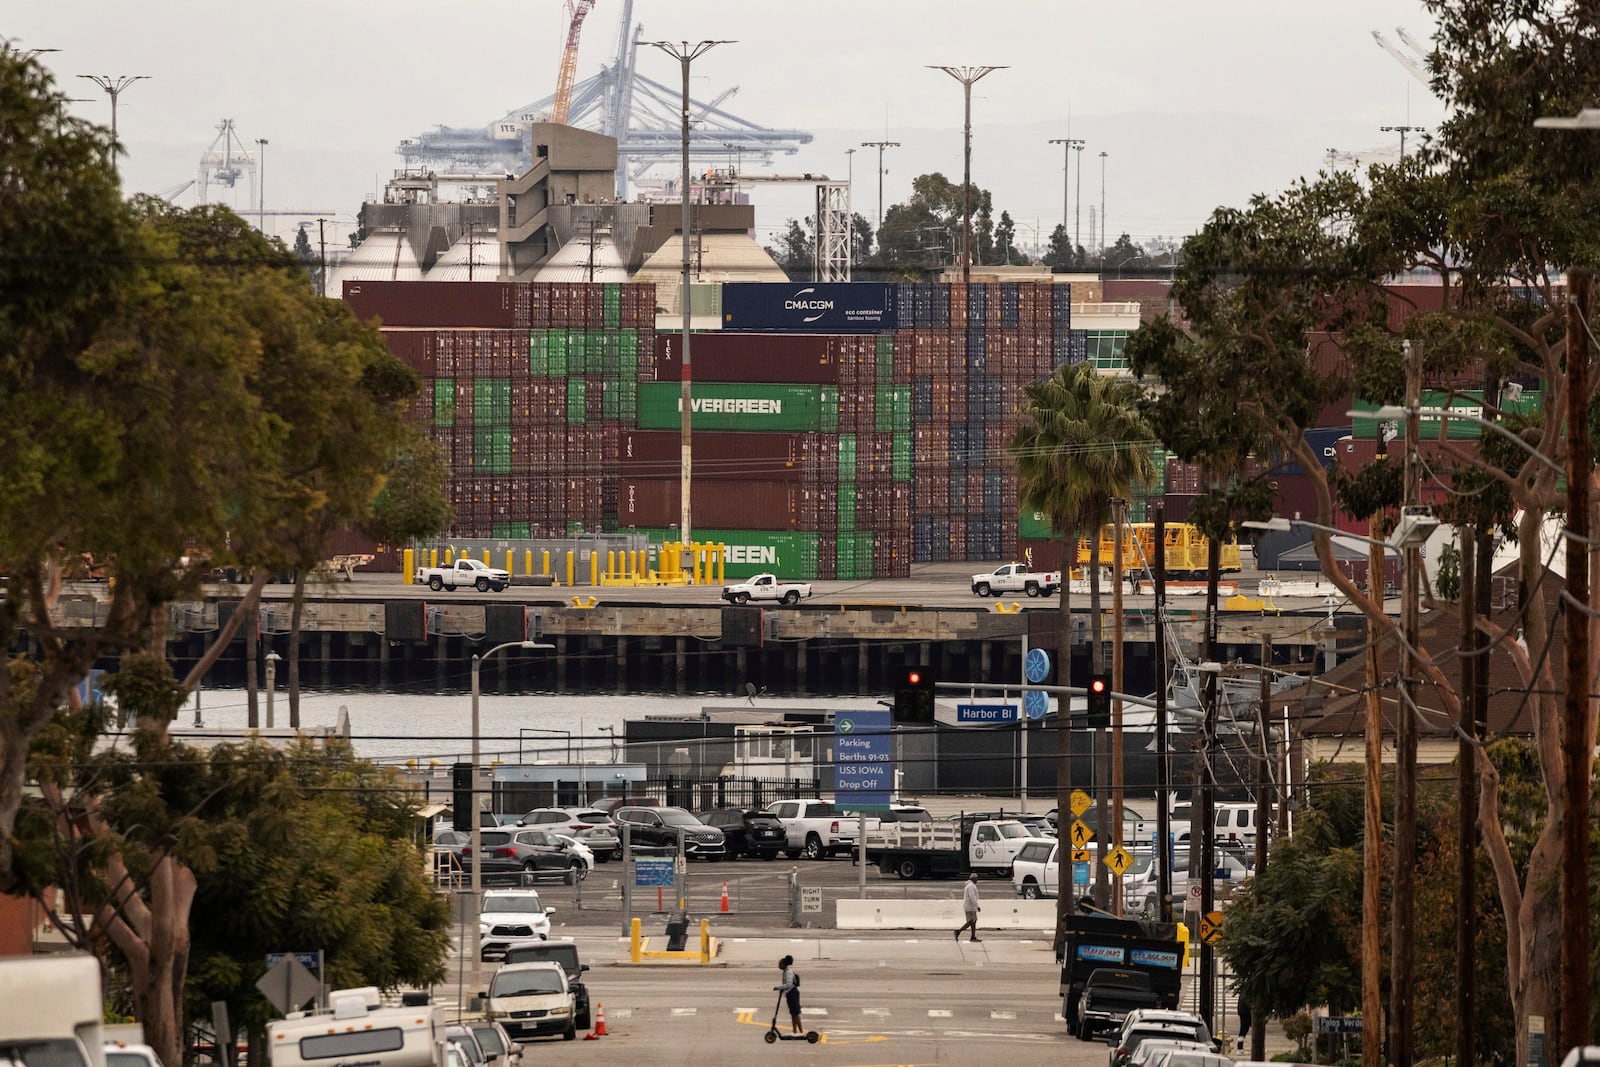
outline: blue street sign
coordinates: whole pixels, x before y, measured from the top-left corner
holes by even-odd
[[[1041,648],[1030,648],[1025,657],[1024,668],[1024,675],[1028,682],[1036,684],[1044,682],[1049,674],[1051,661],[1047,652]]]
[[[265,954],[265,965],[269,970],[276,965],[286,956],[292,956],[304,967],[314,972],[320,967],[319,952],[276,952]]]
[[[1049,713],[1049,695],[1043,691],[1031,690],[1024,694],[1023,709],[1028,718],[1034,720],[1043,719]]]
[[[1363,1032],[1362,1020],[1361,1016],[1316,1016],[1315,1021],[1315,1028],[1317,1033],[1332,1034],[1359,1034]]]
[[[834,764],[835,778],[834,788],[836,804],[840,807],[855,810],[888,810],[893,786],[891,711],[843,711],[835,714]]]
[[[635,887],[671,887],[675,884],[674,877],[675,860],[670,857],[639,857],[634,860],[635,868]]]
[[[1018,721],[1018,708],[1013,704],[991,704],[957,703],[957,723],[978,723],[987,724],[1010,723]]]

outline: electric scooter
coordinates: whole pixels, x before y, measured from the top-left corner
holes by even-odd
[[[783,1002],[783,993],[780,988],[770,1029],[764,1035],[765,1042],[771,1044],[777,1041],[797,1041],[802,1040],[814,1044],[819,1041],[819,1033],[814,1030],[809,1030],[802,1034],[796,1034],[780,1032],[777,1025],[778,1014]]]

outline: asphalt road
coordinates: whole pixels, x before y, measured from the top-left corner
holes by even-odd
[[[857,869],[844,859],[793,863],[782,860],[690,864],[690,920],[709,919],[720,950],[710,965],[630,961],[616,881],[624,870],[618,863],[602,864],[582,887],[540,886],[542,899],[555,909],[552,936],[575,939],[592,971],[586,976],[594,1004],[604,1007],[609,1036],[591,1041],[540,1040],[525,1047],[524,1064],[558,1056],[562,1062],[605,1064],[745,1064],[780,1056],[820,1065],[972,1064],[999,1057],[1011,1064],[1099,1065],[1107,1061],[1107,1047],[1071,1038],[1060,1016],[1058,973],[1048,938],[1016,932],[984,931],[978,945],[931,931],[865,932],[790,928],[787,902],[789,874],[824,889],[824,911],[807,919],[831,922],[833,900],[857,894]],[[762,1042],[776,1003],[777,960],[791,954],[801,975],[806,1024],[820,1034],[819,1044]],[[961,890],[958,880],[903,882],[867,869],[868,896],[953,899]],[[450,1012],[465,1004],[475,984],[469,963],[456,955],[450,963],[455,980],[434,991]],[[641,889],[638,909],[645,934],[660,944],[666,915],[656,913],[654,895]],[[1009,882],[984,880],[981,889],[990,900],[1010,896]],[[730,912],[719,911],[722,881],[728,881]],[[1276,1032],[1268,1050],[1292,1047]],[[495,965],[483,964],[482,983]]]

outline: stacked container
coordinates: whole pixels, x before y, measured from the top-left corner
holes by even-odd
[[[555,537],[602,529],[617,510],[617,455],[622,430],[637,423],[640,381],[653,376],[654,287],[650,285],[507,283],[349,282],[344,296],[362,320],[380,319],[389,348],[425,379],[415,414],[431,431],[450,467],[455,521],[448,534],[461,538]]]

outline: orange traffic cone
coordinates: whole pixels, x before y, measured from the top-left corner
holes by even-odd
[[[730,904],[728,894],[727,884],[725,880],[722,884],[721,896],[719,909],[721,913],[730,913]]]
[[[596,1014],[596,1023],[592,1032],[585,1036],[585,1040],[594,1040],[602,1037],[607,1036],[608,1032],[606,1027],[603,1004],[598,1004]]]

